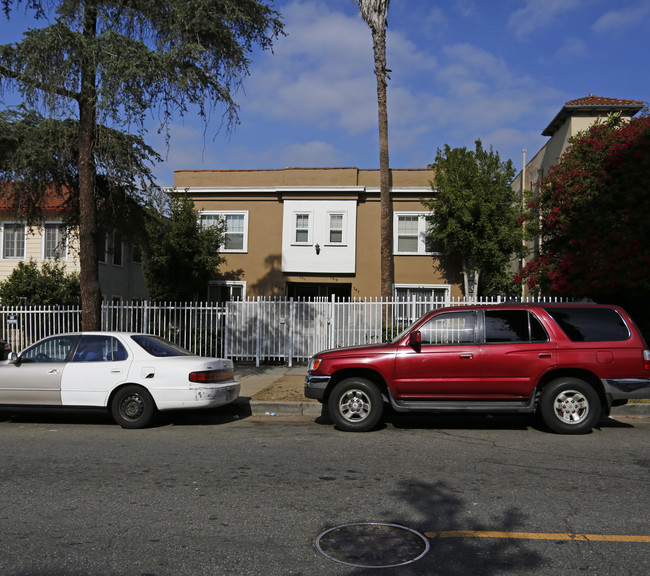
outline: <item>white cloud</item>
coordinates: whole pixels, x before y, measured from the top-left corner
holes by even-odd
[[[508,23],[509,28],[513,31],[516,37],[521,39],[529,35],[536,30],[544,28],[550,25],[561,15],[565,13],[578,8],[584,4],[585,0],[525,0],[522,7],[511,14]]]
[[[583,40],[576,38],[566,38],[560,49],[556,51],[555,56],[556,60],[566,61],[567,58],[584,58],[588,56],[589,52],[585,43]]]
[[[317,2],[293,2],[283,9],[288,36],[277,43],[274,54],[266,54],[255,64],[246,88],[247,96],[245,106],[249,111],[275,118],[294,125],[309,122],[320,128],[336,129],[348,134],[357,134],[376,129],[377,120],[376,103],[376,85],[370,30],[354,10],[351,15],[335,12]],[[413,43],[401,33],[388,30],[388,66],[396,75],[409,76],[435,67],[435,58],[418,51]]]
[[[259,169],[274,169],[290,167],[321,167],[338,166],[342,164],[342,160],[339,149],[329,143],[315,140],[307,142],[296,142],[282,141],[272,142],[266,147],[258,149],[253,149],[246,145],[229,146],[223,150],[223,162],[231,169],[248,169],[252,167]]]
[[[616,10],[609,11],[599,18],[593,25],[593,30],[598,33],[605,34],[605,33],[618,32],[626,28],[637,25],[647,19],[650,15],[650,2],[644,1],[637,4]]]

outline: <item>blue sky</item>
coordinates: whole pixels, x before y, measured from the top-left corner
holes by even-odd
[[[590,95],[649,101],[650,0],[392,0],[388,14],[387,61],[392,73],[388,88],[390,164],[396,168],[423,167],[434,161],[436,149],[445,145],[472,147],[477,137],[521,168],[523,147],[532,155],[548,140],[540,134],[566,101]],[[378,137],[375,82],[370,31],[352,0],[278,0],[275,5],[283,15],[287,36],[277,41],[273,52],[256,53],[242,92],[237,93],[241,124],[230,134],[218,133],[219,114],[206,133],[192,115],[173,124],[171,146],[167,153],[152,124],[148,141],[167,157],[156,169],[160,185],[172,185],[174,169],[244,169],[337,166],[378,167]],[[0,17],[0,42],[16,41],[21,19],[8,23]]]

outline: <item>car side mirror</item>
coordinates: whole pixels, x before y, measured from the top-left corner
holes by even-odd
[[[16,352],[11,352],[8,357],[8,359],[9,363],[16,364],[18,363],[18,356]]]
[[[421,350],[421,331],[417,330],[410,333],[409,336],[408,343],[410,347],[417,351]]]

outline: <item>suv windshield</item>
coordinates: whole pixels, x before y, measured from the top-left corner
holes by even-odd
[[[630,339],[630,333],[626,324],[615,309],[607,308],[583,307],[570,307],[545,307],[544,309],[555,321],[571,341],[578,342],[624,341]]]

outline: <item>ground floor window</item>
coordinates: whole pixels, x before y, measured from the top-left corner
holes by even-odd
[[[418,302],[425,300],[444,300],[449,298],[451,287],[446,284],[428,284],[423,285],[405,284],[396,284],[395,289],[393,293],[396,300],[414,300]]]
[[[393,295],[397,302],[393,309],[395,324],[404,328],[431,310],[431,305],[432,301],[446,301],[450,298],[451,285],[394,285]]]
[[[394,297],[398,300],[418,301],[443,300],[448,299],[450,295],[450,285],[394,285]]]
[[[244,300],[246,296],[246,283],[239,281],[216,281],[210,283],[208,287],[208,301],[213,302],[222,303],[235,300]]]
[[[333,296],[340,299],[347,299],[351,298],[351,283],[320,283],[298,282],[287,282],[287,298],[304,299],[325,298],[329,299]]]
[[[65,225],[58,223],[45,223],[43,231],[43,257],[46,259],[67,259],[67,231]]]
[[[5,223],[3,229],[3,258],[10,259],[25,259],[25,227],[23,224],[11,223]]]

